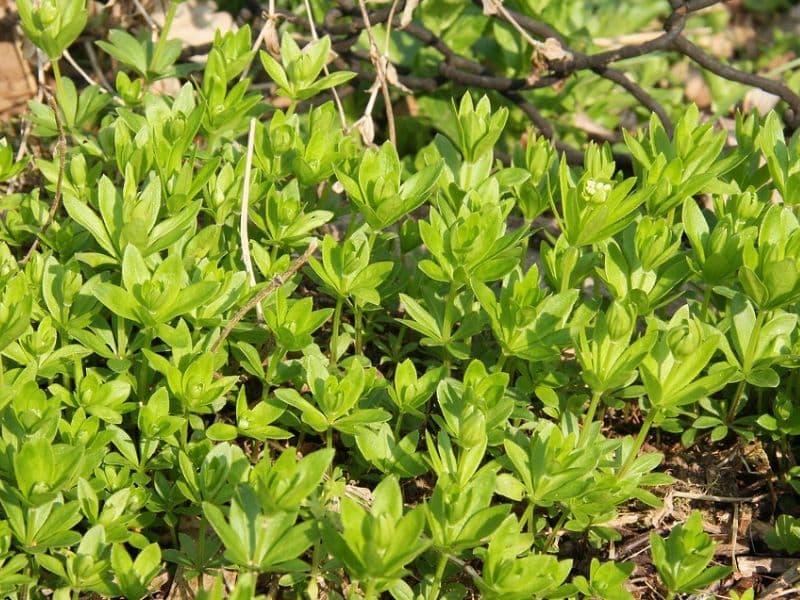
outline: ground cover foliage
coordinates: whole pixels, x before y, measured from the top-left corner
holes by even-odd
[[[249,27],[217,35],[202,66],[182,62],[183,42],[167,38],[175,2],[156,41],[117,29],[95,45],[119,67],[110,92],[62,74],[59,61],[88,23],[81,0],[19,1],[24,34],[52,61],[53,89],[29,106],[30,137],[48,151],[30,161],[13,138],[0,145],[0,411],[0,593],[15,598],[151,597],[578,598],[686,597],[706,591],[732,598],[755,597],[737,562],[737,522],[730,529],[726,556],[712,536],[713,503],[753,504],[770,530],[749,541],[752,553],[787,556],[800,552],[799,473],[793,454],[800,416],[797,310],[800,299],[800,135],[791,133],[793,112],[736,115],[732,139],[690,104],[674,122],[655,111],[644,127],[625,132],[619,145],[586,145],[579,165],[533,129],[522,143],[510,141],[518,106],[506,106],[502,97],[461,89],[448,105],[447,129],[401,155],[390,141],[377,146],[371,111],[354,123],[351,102],[329,94],[359,77],[330,63],[331,37],[298,40],[287,31],[265,30],[261,51]],[[737,465],[725,487],[685,492],[692,452]],[[372,103],[394,76],[377,55]],[[395,4],[399,28],[414,24],[414,3]],[[273,82],[273,104],[252,88],[251,77]],[[181,82],[176,94],[155,93],[153,84],[169,77]],[[675,509],[680,498],[704,501],[704,512]]]

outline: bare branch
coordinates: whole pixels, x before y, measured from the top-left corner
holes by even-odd
[[[722,63],[682,36],[678,36],[673,43],[675,48],[704,68],[721,77],[772,93],[786,102],[791,108],[791,114],[788,120],[791,127],[796,128],[800,125],[800,96],[783,83],[779,81],[743,71]]]
[[[49,103],[53,111],[59,134],[57,145],[56,145],[59,156],[59,167],[54,198],[49,211],[45,222],[38,236],[20,262],[21,265],[25,265],[31,258],[38,248],[40,243],[40,239],[46,234],[60,206],[61,200],[67,148],[67,144],[66,137],[60,113],[60,109],[54,97],[44,87],[43,89],[47,95]]]
[[[312,240],[306,251],[283,273],[274,277],[268,286],[262,289],[241,308],[227,324],[218,338],[211,347],[211,352],[215,353],[234,328],[254,307],[259,306],[261,302],[277,289],[285,284],[309,259],[316,249],[317,245],[316,240]]]
[[[326,13],[322,26],[325,32],[333,37],[333,44],[341,56],[337,65],[354,71],[361,81],[372,81],[373,75],[363,66],[371,61],[376,69],[373,50],[368,54],[353,47],[361,32],[371,33],[371,23],[385,22],[438,52],[442,57],[436,76],[420,77],[398,66],[397,81],[410,89],[429,93],[449,84],[497,91],[520,108],[538,130],[565,154],[570,162],[582,161],[582,151],[557,140],[554,127],[534,105],[525,91],[551,87],[580,72],[589,71],[621,87],[648,111],[656,114],[667,132],[672,133],[674,126],[665,107],[649,92],[619,69],[611,68],[614,63],[658,52],[680,52],[708,70],[724,78],[762,89],[781,98],[791,107],[786,113],[787,123],[794,128],[800,126],[800,96],[781,82],[758,75],[747,73],[718,61],[686,39],[684,29],[688,15],[718,4],[721,0],[670,0],[672,11],[663,22],[663,32],[636,38],[617,47],[592,54],[585,54],[570,47],[565,36],[548,24],[506,8],[502,0],[473,0],[474,4],[482,8],[488,2],[496,18],[506,22],[540,53],[541,65],[528,77],[509,78],[493,72],[480,63],[458,54],[441,38],[417,21],[403,22],[396,0],[390,6],[367,12],[364,0],[339,0],[338,5]],[[556,41],[564,52],[555,56],[541,51],[548,37]],[[631,159],[626,155],[617,155],[620,166],[630,165]]]

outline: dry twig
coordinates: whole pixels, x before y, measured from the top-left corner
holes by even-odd
[[[366,7],[365,0],[359,0],[359,6],[367,33],[370,45],[370,58],[374,66],[376,73],[376,80],[372,91],[373,97],[376,92],[378,85],[382,93],[384,101],[389,133],[389,139],[394,145],[396,142],[396,129],[392,103],[388,85],[387,67],[388,61],[387,53],[379,54],[377,43],[375,39],[368,11]],[[393,15],[396,5],[394,2],[389,13],[389,19]],[[365,117],[371,116],[365,111]],[[389,33],[387,30],[387,45]]]
[[[312,240],[306,251],[293,263],[289,269],[281,274],[274,277],[269,285],[261,290],[242,307],[227,324],[218,338],[211,347],[211,352],[216,352],[234,328],[244,317],[247,313],[259,304],[274,291],[285,284],[288,279],[296,273],[309,259],[316,249],[317,245],[316,240]]]
[[[101,85],[90,76],[74,59],[70,53],[68,49],[64,49],[63,56],[72,67],[88,84],[100,87],[106,91],[110,91],[104,87],[106,86]]]
[[[407,72],[399,74],[397,81],[404,87],[429,93],[449,84],[496,90],[521,109],[544,136],[551,140],[570,162],[582,162],[583,152],[556,139],[555,129],[523,92],[553,86],[580,72],[590,71],[622,88],[646,109],[658,116],[667,132],[672,132],[673,126],[665,108],[646,89],[619,70],[612,68],[613,63],[659,52],[679,52],[716,75],[775,94],[790,106],[785,114],[788,124],[793,127],[800,126],[800,95],[781,82],[740,70],[720,62],[688,40],[684,26],[689,15],[717,4],[721,0],[671,0],[672,12],[663,22],[663,31],[622,40],[627,43],[593,54],[584,54],[568,46],[565,36],[548,24],[514,11],[504,6],[502,0],[472,0],[480,8],[490,7],[487,12],[506,22],[537,50],[546,44],[542,41],[552,37],[564,52],[552,59],[544,52],[544,68],[539,76],[511,78],[496,74],[477,62],[458,54],[442,39],[416,21],[410,21],[406,11],[395,10],[395,5],[367,12],[364,0],[340,0],[338,7],[329,11],[319,28],[332,37],[333,45],[341,57],[340,66],[355,71],[362,80],[370,80],[374,77],[361,66],[371,61],[379,71],[380,63],[375,65],[375,49],[366,54],[353,48],[362,31],[371,32],[372,23],[385,22],[440,53],[442,57],[437,75],[425,77],[413,76]],[[630,157],[621,155],[617,157],[620,167],[630,163]]]
[[[250,254],[248,229],[249,215],[249,200],[250,194],[252,161],[254,149],[254,142],[256,119],[251,117],[250,123],[246,153],[241,212],[240,219],[240,242],[242,250],[242,259],[251,285],[255,287],[256,281]],[[264,319],[262,307],[257,303],[256,309],[259,322],[263,322]]]
[[[727,503],[732,503],[736,504],[743,503],[757,503],[769,497],[769,494],[763,494],[747,497],[724,496],[701,494],[701,493],[677,491],[669,492],[673,497],[712,502]]]
[[[49,92],[44,92],[47,94],[49,103],[54,113],[55,119],[59,134],[57,145],[56,145],[59,156],[59,167],[54,198],[49,210],[47,218],[38,236],[20,262],[21,265],[25,265],[36,251],[40,245],[40,240],[47,232],[51,224],[60,205],[62,192],[67,147],[66,138],[60,114],[60,110],[54,98]]]

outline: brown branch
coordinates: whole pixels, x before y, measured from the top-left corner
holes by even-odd
[[[29,261],[40,245],[40,239],[45,235],[54,219],[56,213],[60,207],[62,192],[67,146],[66,138],[60,114],[60,110],[53,96],[48,91],[44,91],[47,95],[49,103],[53,111],[59,134],[57,145],[59,156],[59,167],[54,198],[49,210],[47,218],[38,236],[34,241],[25,255],[20,262],[21,265],[25,265]]]
[[[382,93],[388,126],[389,138],[392,144],[396,145],[396,132],[394,114],[392,103],[387,80],[386,63],[388,53],[381,55],[378,49],[367,8],[364,0],[359,0],[359,6],[366,29],[370,46],[370,57],[376,72],[376,83],[379,87]],[[389,24],[393,17],[396,4],[393,4],[387,17]]]
[[[431,92],[450,81],[466,86],[479,87],[498,90],[522,110],[544,137],[552,141],[557,149],[565,154],[570,164],[579,164],[583,162],[583,154],[579,149],[555,139],[555,130],[546,118],[531,104],[526,101],[516,90],[523,88],[526,82],[522,80],[513,80],[488,73],[482,65],[458,55],[440,38],[429,30],[415,23],[411,23],[402,30],[424,44],[435,48],[446,58],[439,66],[440,78],[428,78],[400,77],[400,81],[411,89]],[[348,68],[356,71],[359,76],[368,79],[364,71],[352,66]],[[365,62],[366,57],[356,57]],[[331,19],[330,11],[326,18]],[[349,56],[356,56],[353,52]]]
[[[511,18],[534,34],[554,38],[573,56],[572,60],[550,65],[557,74],[534,81],[530,87],[550,87],[565,77],[581,70],[591,70],[600,76],[615,83],[627,91],[641,104],[649,110],[656,113],[666,130],[671,136],[673,125],[664,107],[640,86],[628,78],[624,73],[608,67],[609,63],[640,56],[667,48],[682,31],[685,24],[687,9],[676,8],[665,22],[665,33],[651,40],[592,55],[583,54],[568,46],[564,37],[555,28],[513,11],[509,11]]]
[[[605,68],[594,71],[599,75],[604,78],[615,83],[627,91],[642,105],[656,114],[664,127],[668,135],[672,136],[674,128],[673,124],[664,107],[657,101],[645,90],[626,76],[623,72],[609,68]]]
[[[496,91],[519,107],[537,129],[573,162],[582,162],[583,155],[580,150],[557,140],[554,127],[521,92],[550,87],[581,71],[590,71],[622,88],[647,110],[657,115],[667,132],[672,133],[674,126],[665,108],[646,90],[619,70],[611,67],[613,63],[658,52],[680,52],[710,71],[724,78],[762,89],[778,96],[790,106],[785,116],[792,127],[800,126],[800,96],[779,81],[748,73],[721,63],[687,40],[683,34],[687,17],[692,13],[718,4],[721,0],[670,0],[672,11],[663,22],[663,33],[653,38],[592,54],[585,54],[568,46],[566,37],[550,25],[509,9],[499,10],[495,17],[514,27],[527,40],[537,46],[539,39],[552,38],[559,42],[567,54],[565,58],[545,62],[543,73],[526,78],[509,78],[493,72],[478,62],[458,54],[440,37],[418,22],[409,24],[401,30],[427,47],[434,49],[443,57],[434,76],[419,77],[399,68],[399,81],[410,89],[430,93],[450,83],[462,86]],[[360,80],[368,81],[374,78],[364,66],[371,62],[371,56],[353,49],[354,43],[371,22],[386,22],[390,26],[399,24],[391,8],[383,8],[369,12],[361,12],[359,0],[339,0],[338,6],[326,12],[322,29],[334,38],[332,43],[339,53],[342,66],[356,72]],[[630,156],[617,155],[622,164],[630,164]],[[482,0],[472,0],[477,5],[482,7]]]
[[[305,252],[284,272],[274,277],[268,286],[262,289],[241,308],[226,325],[219,337],[211,347],[211,352],[215,353],[234,328],[244,317],[250,311],[258,305],[267,297],[276,290],[281,287],[306,263],[317,248],[317,244],[316,240],[312,240]]]
[[[726,64],[722,63],[682,36],[678,36],[673,42],[673,46],[679,51],[707,70],[723,78],[766,91],[779,97],[790,106],[790,112],[787,116],[787,121],[792,128],[800,127],[800,96],[783,83],[779,81],[743,71]]]

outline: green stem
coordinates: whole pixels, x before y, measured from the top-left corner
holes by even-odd
[[[394,362],[400,362],[400,359],[403,346],[404,340],[405,335],[408,328],[402,327],[399,331],[396,337],[392,346],[392,353]]]
[[[363,346],[362,323],[362,312],[357,303],[354,303],[354,336],[355,350],[357,355],[362,356],[363,354]]]
[[[589,407],[584,420],[579,440],[579,446],[586,445],[588,433],[590,429],[590,425],[593,423],[596,411],[602,397],[602,392],[593,392]]]
[[[83,378],[83,367],[80,358],[75,358],[73,361],[73,369],[75,385],[75,389],[79,388]]]
[[[329,449],[333,449],[333,429],[329,427],[326,431],[326,447]]]
[[[169,531],[170,537],[173,547],[177,548],[179,543],[178,532],[177,534],[178,523],[178,519],[175,519],[175,523],[169,526]]]
[[[72,379],[68,371],[66,368],[62,376],[62,381],[65,389],[70,390],[71,388],[71,383]],[[62,349],[68,345],[69,341],[64,333],[60,331],[59,336],[60,346]],[[75,388],[77,391],[77,383]]]
[[[730,406],[726,418],[726,424],[730,425],[733,421],[738,410],[740,401],[746,390],[746,381],[744,377],[738,383],[733,397],[731,400]]]
[[[450,355],[447,347],[452,337],[452,329],[454,317],[453,313],[455,301],[457,297],[459,286],[452,284],[448,292],[445,302],[442,329],[442,341],[444,342],[445,360],[445,364],[447,371],[448,376],[450,372]]]
[[[141,361],[139,367],[137,381],[137,394],[141,402],[145,402],[147,400],[146,393],[148,385],[149,373],[149,369],[147,359],[142,355]],[[145,337],[145,342],[142,347],[149,348],[154,337],[148,333],[144,333]]]
[[[436,569],[433,582],[428,595],[428,600],[437,600],[441,588],[442,580],[448,559],[446,554],[442,553],[439,558]]]
[[[705,323],[707,320],[708,312],[712,295],[712,290],[710,286],[706,286],[704,290],[703,304],[701,310],[701,318]]]
[[[375,243],[380,232],[380,230],[371,229],[368,235],[368,245],[370,249],[370,252],[373,252],[375,248]]]
[[[453,311],[454,305],[458,292],[458,286],[452,284],[445,301],[442,332],[444,341],[449,343],[452,332],[453,318]]]
[[[547,539],[545,544],[544,551],[546,553],[550,551],[555,543],[558,533],[562,528],[565,522],[567,517],[567,513],[565,512],[560,515],[560,516],[556,524],[551,531]]]
[[[0,389],[2,389],[5,385],[5,377],[3,361],[2,354],[0,354]]]
[[[291,117],[294,113],[297,105],[297,101],[296,100],[292,100],[285,114],[287,119]]]
[[[128,336],[125,325],[125,320],[121,317],[114,316],[113,318],[115,323],[116,331],[116,338],[115,342],[117,357],[121,359],[125,358],[128,353]]]
[[[58,57],[51,62],[53,73],[56,85],[56,89],[57,95],[61,96],[62,88],[62,77]]]
[[[528,531],[531,535],[531,536],[535,536],[534,525],[534,514],[533,512],[534,506],[532,502],[529,502],[522,516],[521,521],[527,523]]]
[[[766,319],[766,311],[762,310],[758,312],[754,326],[751,332],[745,355],[743,358],[743,370],[745,377],[738,384],[734,397],[731,402],[727,417],[726,424],[732,423],[738,410],[741,399],[744,394],[746,387],[746,375],[750,372],[761,331]]]
[[[283,362],[286,352],[282,347],[276,348],[267,365],[267,369],[266,374],[268,383],[273,384],[277,381],[277,373],[279,365]]]
[[[507,355],[503,352],[501,352],[500,356],[497,361],[495,367],[495,371],[499,373],[500,372],[502,372],[504,367],[507,360]]]
[[[358,219],[357,217],[359,213],[355,211],[351,211],[350,213],[346,231],[345,234],[344,239],[349,239],[352,235],[356,228]],[[371,251],[371,245],[370,248]]]
[[[376,585],[375,579],[370,578],[367,583],[364,596],[365,600],[372,600],[378,597],[375,589]]]
[[[660,410],[660,409],[653,406],[645,419],[638,435],[635,441],[634,446],[631,452],[623,465],[617,475],[618,479],[622,478],[632,466],[635,462],[653,423]]]
[[[675,223],[675,218],[676,212],[674,208],[668,212],[667,217],[668,223],[670,227]]]
[[[270,269],[274,269],[275,267],[274,266],[278,258],[279,246],[276,244],[272,246],[270,253]]]
[[[398,415],[394,430],[394,435],[396,440],[400,440],[399,439],[401,432],[401,426],[403,421],[404,413],[400,412]]]
[[[532,225],[533,221],[529,219],[525,218],[523,222],[522,229],[529,231],[529,237],[526,237],[520,245],[520,249],[521,255],[519,264],[525,267],[527,264],[528,256],[528,252],[530,248],[530,239],[535,233],[535,231],[532,231]]]
[[[335,369],[337,365],[337,360],[338,344],[341,316],[344,299],[340,296],[337,300],[333,317],[332,331],[330,343],[330,363],[332,368]]]
[[[198,543],[198,562],[204,563],[196,565],[198,571],[197,580],[198,589],[204,589],[203,579],[203,575],[205,571],[205,544],[207,529],[206,518],[201,518],[201,523],[199,528]]]
[[[151,71],[154,66],[158,66],[165,47],[172,24],[177,10],[178,2],[175,0],[171,0],[160,35],[152,56],[149,67]]]
[[[321,540],[318,538],[314,545],[314,548],[312,554],[312,561],[308,584],[306,588],[306,594],[310,599],[315,600],[318,598],[318,585],[317,581],[320,571],[319,566],[321,559],[320,551],[321,549]]]

